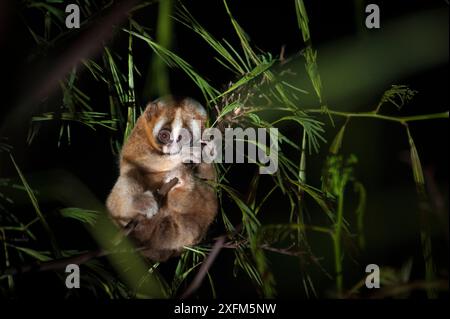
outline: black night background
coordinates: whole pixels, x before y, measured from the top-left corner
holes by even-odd
[[[258,1],[112,1],[6,0],[0,4],[1,100],[0,121],[0,297],[8,299],[44,297],[55,298],[178,298],[188,292],[187,298],[280,298],[299,299],[332,298],[448,298],[448,160],[448,1],[320,1],[302,0]],[[194,97],[208,109],[211,123],[245,127],[276,127],[286,140],[280,141],[279,170],[275,175],[259,175],[257,164],[217,164],[222,186],[217,187],[220,204],[219,212],[204,241],[165,263],[157,264],[142,259],[138,252],[94,257],[80,263],[80,289],[67,289],[64,260],[106,247],[113,229],[103,205],[118,176],[118,156],[126,131],[148,102],[166,93]],[[77,3],[81,10],[80,29],[67,29],[64,9],[68,3]],[[372,2],[380,7],[380,29],[367,29],[365,7]],[[380,266],[381,289],[365,288],[366,265]],[[221,235],[226,239],[208,270],[201,269]],[[199,286],[189,290],[202,271],[206,271]],[[222,44],[220,52],[209,43]],[[48,264],[55,266],[49,270],[38,268]]]

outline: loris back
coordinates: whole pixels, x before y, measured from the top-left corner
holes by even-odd
[[[145,247],[144,254],[155,261],[162,261],[181,252],[183,247],[197,244],[202,238],[217,213],[217,199],[215,191],[208,181],[214,181],[216,176],[213,165],[202,162],[198,164],[185,164],[186,156],[192,155],[181,151],[183,146],[193,145],[194,130],[203,129],[207,118],[206,112],[199,102],[189,98],[180,98],[167,97],[150,103],[138,120],[122,150],[120,160],[120,175],[106,202],[110,214],[122,227],[133,221],[138,221],[130,236],[136,240],[139,246]],[[157,190],[176,177],[179,183],[172,187],[163,199],[158,199]]]

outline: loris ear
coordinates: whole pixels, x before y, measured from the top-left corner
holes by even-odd
[[[154,132],[155,123],[156,123],[161,115],[161,105],[157,101],[153,101],[148,104],[142,116],[143,121],[140,122],[144,129],[145,134],[148,142],[151,147],[156,150],[161,151],[160,147],[155,139]]]
[[[184,99],[185,107],[186,111],[189,113],[193,120],[196,120],[201,122],[201,130],[203,131],[205,127],[206,123],[208,119],[208,116],[206,111],[202,104],[195,100],[191,98],[186,98]]]
[[[191,98],[185,98],[185,103],[191,107],[198,118],[202,120],[206,120],[207,118],[207,113],[203,105],[197,101]]]
[[[154,101],[153,101],[148,104],[144,112],[145,116],[145,120],[146,119],[148,123],[153,117],[157,115],[160,111],[161,106],[159,105],[158,100]]]

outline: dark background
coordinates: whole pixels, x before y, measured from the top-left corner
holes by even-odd
[[[344,154],[356,154],[359,159],[357,176],[367,188],[368,204],[365,221],[368,241],[367,252],[356,258],[358,262],[348,259],[346,266],[348,282],[360,277],[362,266],[370,262],[399,268],[409,257],[414,257],[413,277],[422,275],[419,229],[415,199],[416,194],[410,166],[404,161],[409,157],[407,141],[404,130],[400,125],[367,119],[352,121],[347,130],[344,145]],[[24,143],[30,120],[26,116],[2,134],[13,147],[13,153],[23,172],[27,174],[58,168],[65,169],[79,178],[101,201],[105,200],[118,174],[117,157],[112,155],[109,139],[111,132],[101,128],[95,132],[79,124],[72,125],[72,141],[70,145],[64,142],[58,147],[58,122],[45,122],[31,146]],[[18,13],[22,9],[18,2],[6,1],[1,8],[0,50],[4,55],[0,62],[2,89],[0,115],[2,122],[42,80],[41,73],[51,67],[53,59],[63,52],[70,39],[48,52],[39,52]],[[284,45],[287,57],[296,54],[304,47],[297,26],[294,1],[230,1],[230,7],[236,19],[251,38],[256,47],[277,56]],[[436,258],[448,268],[448,242],[443,234],[448,230],[448,132],[447,120],[412,123],[410,127],[427,176],[437,185],[445,211],[436,231]],[[394,107],[386,107],[387,112],[396,115],[422,114],[448,111],[448,62],[403,78],[392,79],[392,82],[353,103],[353,110],[370,111],[390,84],[406,84],[420,93],[399,114]],[[318,63],[320,69],[321,47],[344,38],[358,37],[361,32],[369,32],[358,24],[358,14],[366,15],[356,11],[354,1],[306,1],[313,45],[318,49]],[[194,33],[179,24],[174,23],[173,50],[188,61],[216,87],[223,87],[233,78],[211,59],[204,58],[214,53]],[[184,1],[186,8],[218,39],[225,38],[237,42],[221,1]],[[232,254],[224,252],[219,257],[213,270],[219,297],[249,297],[258,295],[244,274],[237,279],[232,277]],[[380,2],[382,28],[372,32],[382,32],[384,24],[412,13],[432,9],[449,10],[446,1],[395,1]],[[271,265],[277,280],[280,297],[296,297],[300,288],[300,281],[296,274],[298,264],[288,257],[270,255]],[[180,71],[170,70],[172,93],[192,96],[201,100],[201,94]],[[99,111],[108,111],[106,91],[91,85],[87,72],[81,72],[81,79],[86,78],[86,85],[80,85],[92,99],[91,104]],[[319,153],[308,158],[308,183],[318,186],[327,146]],[[267,222],[280,221],[287,202],[280,193],[269,204],[270,214],[262,219]],[[145,44],[136,41],[134,52],[137,65],[145,74],[152,54]],[[244,194],[247,190],[250,176],[248,167],[244,165],[234,171],[233,186]],[[66,244],[75,247],[92,245],[84,229],[74,227],[71,236],[65,236]],[[330,261],[328,242],[312,237],[315,255]],[[1,154],[0,177],[14,177],[15,171],[7,157]],[[52,275],[45,274],[38,278],[25,278],[23,284],[32,287],[21,293],[30,297],[38,285],[29,285],[29,280],[40,282],[51,281]],[[155,26],[157,8],[135,16],[140,21],[148,21],[150,27]],[[136,78],[139,104],[143,106],[148,100],[144,93],[144,78]],[[318,287],[332,289],[334,283],[319,273],[314,275]],[[332,140],[343,120],[336,117],[336,127],[327,126],[327,141]],[[109,44],[120,49],[124,35],[117,31]],[[61,97],[57,92],[48,98],[47,108],[57,107]],[[59,285],[48,285],[48,295],[57,295]],[[38,24],[41,18],[28,11],[25,16]],[[211,234],[219,234],[222,229],[219,221],[211,230]],[[24,204],[16,207],[19,215],[29,208]],[[164,267],[168,274],[173,270],[173,260]],[[310,220],[313,224],[317,219],[312,208]],[[43,111],[40,106],[30,112],[35,115]],[[293,128],[286,127],[286,131],[292,134],[299,133]],[[59,204],[49,203],[47,209],[55,209]],[[331,109],[339,109],[332,101],[328,101]],[[209,291],[206,286],[203,292],[208,297]],[[332,265],[325,261],[325,267]]]

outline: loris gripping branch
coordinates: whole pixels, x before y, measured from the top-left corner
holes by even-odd
[[[126,226],[129,222],[136,221],[136,224],[130,235],[141,246],[145,247],[143,254],[155,261],[162,261],[181,252],[183,247],[197,244],[202,238],[217,213],[217,199],[215,191],[207,181],[214,181],[216,177],[214,165],[203,162],[196,164],[186,164],[186,157],[191,154],[181,151],[183,145],[192,144],[193,132],[200,125],[202,131],[208,116],[201,103],[189,98],[178,99],[171,97],[167,97],[150,103],[137,121],[135,126],[121,152],[120,161],[120,175],[107,200],[106,205],[113,218],[122,226]],[[168,192],[162,200],[158,200],[158,190],[175,178],[179,181]],[[182,134],[187,131],[191,134]]]

